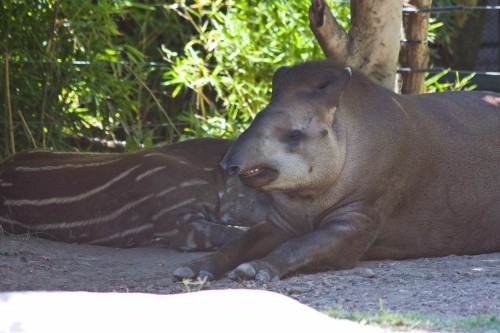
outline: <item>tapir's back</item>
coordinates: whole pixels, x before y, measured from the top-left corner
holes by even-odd
[[[447,131],[450,136],[458,135],[463,137],[464,142],[470,139],[478,138],[482,136],[487,137],[496,143],[500,143],[500,94],[490,92],[478,91],[473,91],[469,92],[449,92],[433,94],[428,94],[405,96],[404,97],[418,108],[414,110],[414,115],[420,114],[441,127],[441,131]]]
[[[377,240],[367,254],[367,258],[383,257],[400,258],[427,256],[433,256],[438,253],[447,254],[470,254],[500,251],[500,145],[500,95],[486,92],[462,92],[407,96],[401,98],[409,102],[407,111],[410,116],[409,134],[414,146],[411,154],[415,157],[416,172],[403,197],[402,204],[396,209],[392,217],[383,227],[382,237]]]

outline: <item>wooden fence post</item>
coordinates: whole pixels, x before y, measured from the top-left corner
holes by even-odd
[[[417,11],[404,13],[403,18],[403,23],[406,42],[402,45],[400,57],[400,62],[402,67],[406,67],[412,69],[428,67],[429,59],[429,55],[427,39],[428,24],[430,13],[422,12]],[[424,93],[425,87],[424,81],[425,73],[421,72],[410,72],[402,74],[403,79],[402,94],[419,94]],[[432,0],[410,0],[409,5],[417,9],[426,8],[430,8],[432,4]]]

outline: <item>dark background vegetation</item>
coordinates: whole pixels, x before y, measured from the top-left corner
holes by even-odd
[[[249,123],[269,98],[272,73],[278,66],[324,57],[309,28],[308,15],[309,1],[287,1],[180,0],[163,2],[144,1],[34,0],[10,0],[3,2],[0,14],[0,42],[2,62],[0,72],[0,160],[17,151],[36,148],[59,150],[133,150],[195,137],[214,137],[233,138]],[[434,62],[449,62],[453,57],[453,36],[460,27],[451,23],[455,18],[443,14],[433,18],[431,36],[434,47]],[[329,1],[329,5],[346,28],[349,24],[349,3]],[[441,85],[430,89],[441,90],[450,87]],[[14,127],[10,132],[9,123]]]

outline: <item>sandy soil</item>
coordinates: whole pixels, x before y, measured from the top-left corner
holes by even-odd
[[[264,284],[251,281],[236,282],[228,279],[200,284],[186,284],[173,280],[172,272],[176,268],[193,259],[201,257],[205,253],[180,253],[170,250],[149,248],[117,249],[93,246],[59,243],[28,236],[4,236],[0,240],[0,291],[50,290],[108,292],[140,292],[160,294],[173,294],[206,289],[244,288],[272,290],[291,297],[318,310],[338,307],[351,311],[377,311],[381,308],[402,312],[418,311],[423,313],[457,315],[500,314],[500,253],[474,256],[456,256],[400,261],[363,262],[356,269],[341,271],[331,271],[315,274],[294,275],[278,282]]]

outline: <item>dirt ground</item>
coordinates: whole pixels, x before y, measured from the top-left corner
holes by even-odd
[[[204,253],[180,253],[170,250],[149,248],[117,249],[94,246],[68,244],[39,239],[32,236],[4,236],[0,237],[0,292],[12,291],[45,290],[108,292],[140,292],[160,294],[173,294],[204,289],[248,288],[274,291],[291,297],[318,310],[341,308],[351,311],[377,311],[382,308],[402,312],[414,312],[465,316],[471,315],[500,313],[500,253],[474,256],[458,256],[400,261],[363,262],[356,269],[341,271],[330,271],[322,273],[292,276],[278,282],[264,284],[251,281],[237,282],[225,279],[200,285],[192,284],[188,286],[178,281],[173,281],[172,271],[192,259],[202,257]]]

